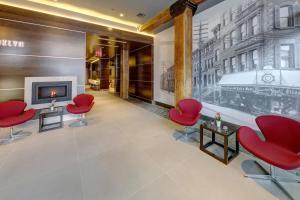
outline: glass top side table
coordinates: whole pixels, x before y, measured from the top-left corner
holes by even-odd
[[[236,133],[239,127],[236,125],[224,122],[222,122],[221,127],[217,127],[216,123],[213,119],[213,121],[209,121],[202,124],[201,123],[200,130],[200,150],[208,154],[218,160],[227,165],[231,161],[236,157],[238,156],[239,152],[239,142],[238,142]],[[224,154],[222,158],[211,151],[210,152],[207,148],[213,145],[216,145],[223,148],[224,150]],[[204,144],[204,130],[211,133],[212,134],[211,141],[207,143]],[[230,136],[235,136],[235,149],[229,147],[229,137],[232,137]],[[218,135],[222,136],[223,140],[223,144],[217,141],[216,140],[216,135]]]
[[[63,119],[64,107],[55,107],[52,111],[50,108],[42,109],[39,115],[39,132],[43,132],[60,128],[64,127],[63,126]],[[45,123],[45,119],[49,118],[53,118],[54,117],[59,117],[59,121],[50,123]]]

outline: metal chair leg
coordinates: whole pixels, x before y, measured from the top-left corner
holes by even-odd
[[[69,125],[69,127],[78,127],[87,126],[88,124],[87,120],[85,119],[85,115],[83,114],[81,114],[79,119],[78,119],[74,122]]]
[[[4,144],[14,142],[12,141],[23,139],[31,135],[33,133],[29,132],[23,132],[22,130],[15,132],[14,133],[14,128],[12,127],[10,127],[10,133],[8,137],[9,138],[1,139],[0,140],[0,144]]]
[[[261,175],[245,174],[244,176],[248,178],[258,179],[263,180],[269,180],[276,184],[278,188],[279,188],[286,194],[289,199],[294,200],[294,199],[291,195],[284,187],[280,182],[282,181],[283,182],[300,183],[300,180],[291,179],[289,178],[285,178],[277,177],[275,171],[275,167],[271,165],[270,166],[270,172],[266,175]],[[257,161],[256,163],[261,167],[259,163]]]
[[[273,178],[272,181],[285,193],[288,197],[289,198],[292,200],[294,200],[294,196],[293,198],[291,195],[284,187],[276,178]]]
[[[294,183],[300,183],[300,180],[286,178],[284,177],[276,177],[276,178],[279,182]]]
[[[252,175],[248,174],[245,174],[244,177],[249,178],[257,179],[266,180],[272,180],[272,177],[269,175],[254,175],[250,174]]]
[[[193,133],[198,132],[195,128],[186,127],[185,126],[183,131],[181,130],[177,130],[175,131],[181,133],[181,135],[175,139],[178,140],[182,138],[188,139],[192,138],[190,137]],[[188,130],[191,129],[191,131]]]

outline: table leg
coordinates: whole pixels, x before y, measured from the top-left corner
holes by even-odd
[[[212,142],[215,143],[215,133],[216,132],[212,131]]]
[[[227,166],[228,162],[228,136],[224,136],[224,162]]]
[[[60,122],[62,128],[63,126],[63,114],[61,114],[60,117]]]
[[[237,135],[237,132],[236,135],[236,139],[235,137],[236,141],[236,153],[239,154],[239,143]]]
[[[203,149],[204,135],[204,131],[203,133],[204,129],[203,131],[203,127],[204,126],[200,125],[200,149]]]
[[[39,132],[41,132],[42,126],[42,118],[40,114],[39,119]]]

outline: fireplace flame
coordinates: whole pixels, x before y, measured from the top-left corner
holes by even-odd
[[[52,98],[56,97],[56,93],[57,94],[55,90],[51,90],[50,98],[51,97]]]

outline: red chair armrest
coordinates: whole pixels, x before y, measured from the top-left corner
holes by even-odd
[[[258,136],[256,132],[252,129],[248,127],[244,126],[242,126],[238,129],[237,133],[238,135],[238,139],[240,142],[247,141],[258,141],[263,142]]]
[[[171,119],[180,115],[180,114],[177,109],[173,108],[169,110],[169,118]]]
[[[26,115],[30,121],[33,117],[34,119],[34,115],[35,116],[37,111],[34,109],[29,109],[22,114],[25,115]]]

